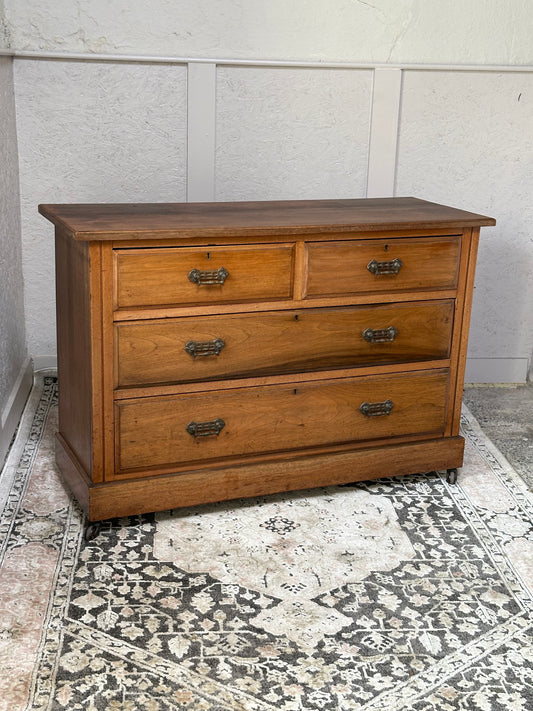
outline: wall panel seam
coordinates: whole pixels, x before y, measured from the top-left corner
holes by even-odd
[[[216,139],[216,64],[196,64],[192,63],[188,65],[187,82],[187,201],[193,202],[215,201],[215,161]]]
[[[376,69],[373,74],[373,85],[371,105],[370,133],[368,151],[367,197],[390,197],[394,195],[397,161],[397,149],[399,132],[400,108],[402,89],[402,71],[397,69]]]

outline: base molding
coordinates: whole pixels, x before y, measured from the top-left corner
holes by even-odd
[[[27,358],[24,362],[20,370],[4,408],[0,416],[0,468],[5,459],[14,435],[16,431],[33,384],[33,363],[31,358]]]
[[[265,461],[239,466],[140,478],[94,485],[90,484],[84,471],[61,435],[56,438],[56,459],[64,481],[79,501],[90,521],[190,506],[218,501],[267,495],[275,493],[342,484],[379,478],[455,468],[463,465],[464,440],[461,436],[378,447],[300,457],[282,461]]]
[[[34,371],[37,372],[43,370],[57,370],[57,355],[33,355],[34,367]]]
[[[465,383],[486,383],[490,384],[497,383],[526,383],[528,376],[528,371],[530,364],[528,358],[467,358],[466,364]]]

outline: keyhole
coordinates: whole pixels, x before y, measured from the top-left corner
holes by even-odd
[[[388,244],[386,244],[384,248],[386,252],[387,250],[388,252]]]
[[[296,322],[297,321],[299,320],[299,316],[297,313],[294,318],[295,318]]]
[[[210,258],[210,252],[207,252],[207,256],[206,254],[208,261]]]

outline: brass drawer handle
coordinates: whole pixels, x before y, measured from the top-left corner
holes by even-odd
[[[217,418],[216,420],[212,421],[197,423],[193,421],[188,424],[186,428],[187,432],[196,438],[197,437],[211,436],[212,435],[218,436],[226,424],[223,419]]]
[[[218,356],[224,347],[226,342],[220,338],[217,338],[212,341],[202,342],[188,341],[184,347],[184,350],[195,358],[199,356],[202,357],[214,355]]]
[[[389,399],[384,402],[370,403],[366,402],[362,403],[359,409],[362,414],[368,417],[374,416],[389,415],[393,408],[395,404]]]
[[[393,259],[395,260],[381,262],[374,259],[371,260],[367,266],[368,270],[375,275],[388,275],[392,274],[397,275],[403,265],[402,261],[398,258]]]
[[[202,271],[197,269],[193,269],[188,273],[188,280],[200,286],[205,285],[223,285],[230,273],[223,267],[221,267],[217,270],[209,271]]]
[[[385,329],[375,329],[367,328],[362,334],[363,338],[370,343],[378,343],[393,342],[398,333],[397,329],[393,325]]]

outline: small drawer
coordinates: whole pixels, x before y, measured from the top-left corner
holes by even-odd
[[[460,237],[442,237],[367,240],[325,243],[327,242],[312,243],[308,245],[308,268],[307,297],[339,296],[352,294],[453,289],[457,287],[460,253]]]
[[[278,300],[290,298],[292,293],[293,245],[233,247],[120,249],[115,251],[115,308],[153,307],[175,305],[201,305],[234,302]]]
[[[116,387],[127,387],[280,374],[441,359],[449,357],[454,307],[453,299],[424,302],[374,306],[274,311],[262,313],[178,318],[119,323],[115,325],[115,341],[117,357]]]
[[[284,385],[241,388],[183,395],[126,400],[116,403],[116,431],[117,473],[126,473],[146,469],[153,471],[236,457],[376,440],[411,435],[443,435],[445,424],[448,371],[444,369],[391,376],[378,376],[366,378],[349,378]]]

